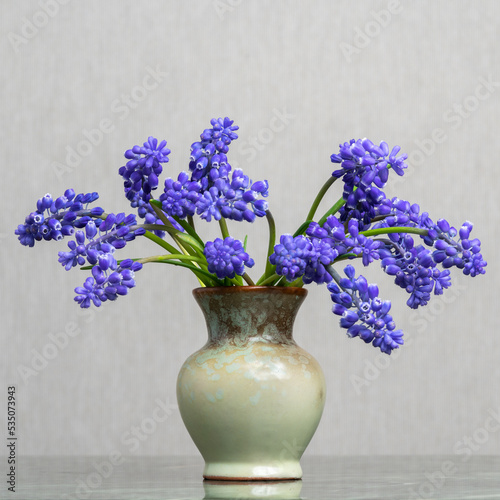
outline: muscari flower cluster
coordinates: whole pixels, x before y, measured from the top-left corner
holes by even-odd
[[[88,210],[88,205],[98,199],[98,193],[76,194],[74,190],[68,189],[64,194],[54,200],[50,194],[45,195],[37,201],[37,208],[26,217],[24,224],[19,225],[15,231],[21,244],[26,246],[33,247],[36,241],[62,240],[66,236],[74,235],[75,228],[83,228],[94,217],[100,216],[104,211],[99,206]]]
[[[366,343],[370,343],[374,346],[379,347],[382,352],[389,354],[396,348],[403,344],[403,332],[396,329],[393,319],[389,312],[391,308],[391,302],[381,300],[378,296],[379,291],[377,285],[368,283],[364,276],[355,277],[355,268],[351,265],[347,265],[344,270],[346,277],[339,279],[339,286],[335,283],[329,283],[328,289],[331,293],[331,299],[335,304],[332,309],[334,314],[341,316],[340,325],[347,330],[347,335],[352,338],[359,337]]]
[[[166,143],[150,136],[142,146],[135,146],[125,152],[126,164],[119,169],[119,175],[124,179],[124,194],[145,224],[139,226],[134,215],[105,214],[101,207],[88,208],[88,205],[98,199],[98,193],[77,194],[71,188],[54,201],[49,193],[37,202],[37,207],[15,231],[22,245],[31,246],[39,240],[61,240],[69,235],[75,238],[68,242],[69,251],[59,252],[59,261],[67,271],[76,266],[90,265],[92,276],[86,279],[83,287],[77,287],[75,300],[83,307],[89,307],[91,302],[97,306],[108,300],[114,300],[135,286],[134,273],[142,268],[142,264],[128,259],[117,261],[114,254],[137,236],[144,235],[148,226],[155,225],[154,233],[162,239],[166,232],[156,228],[164,224],[150,203],[159,184],[159,177],[170,153]],[[189,166],[192,173],[181,172],[176,181],[169,177],[165,182],[164,192],[159,197],[165,217],[175,230],[182,232],[184,228],[176,221],[196,214],[207,221],[225,219],[253,222],[256,217],[264,217],[268,206],[262,198],[268,195],[268,181],[253,182],[240,170],[231,171],[226,154],[232,141],[238,138],[235,132],[238,128],[231,120],[219,118],[211,121],[212,128],[204,130],[199,141],[193,144]],[[221,279],[244,275],[245,267],[252,267],[254,263],[245,251],[241,241],[230,238],[207,243],[204,249],[208,270]]]
[[[341,222],[351,218],[355,218],[365,223],[369,223],[375,214],[374,208],[386,197],[381,188],[385,186],[389,175],[389,166],[397,175],[402,176],[406,167],[407,154],[397,156],[400,151],[400,147],[396,146],[390,150],[388,144],[382,140],[378,146],[366,138],[362,140],[353,140],[340,145],[339,154],[331,154],[331,162],[340,164],[341,168],[333,172],[332,176],[336,178],[342,178],[344,184],[343,197],[345,203],[339,210]]]
[[[164,183],[164,189],[159,198],[163,211],[172,225],[178,230],[183,231],[177,220],[197,215],[208,222],[223,219],[252,222],[257,218],[265,216],[269,205],[263,198],[268,197],[268,181],[253,182],[239,168],[233,171],[227,157],[230,143],[238,137],[235,131],[239,128],[228,118],[211,119],[212,127],[204,130],[200,136],[200,140],[192,144],[189,168],[191,174],[181,171],[176,180],[168,177]],[[162,170],[161,163],[167,162],[170,150],[166,148],[166,141],[159,142],[151,136],[143,147],[136,146],[124,155],[130,160],[118,171],[124,179],[126,196],[148,224],[162,224],[150,204],[151,194],[158,186],[158,176]],[[220,278],[245,274],[244,268],[237,265],[234,272],[232,265],[228,264],[225,270],[219,266],[216,275]],[[158,236],[164,236],[161,232],[155,231]]]
[[[86,262],[92,267],[92,276],[87,278],[83,287],[77,287],[75,301],[79,303],[81,307],[89,307],[91,300],[97,307],[107,300],[115,300],[120,295],[126,295],[129,289],[135,287],[134,273],[142,268],[142,263],[126,259],[118,263],[114,255],[116,250],[124,247],[127,243],[144,234],[145,230],[137,224],[135,216],[131,214],[127,216],[123,213],[116,214],[110,213],[103,219],[98,219],[98,223],[90,220],[85,227],[85,232],[81,230],[75,232],[75,239],[68,242],[69,252],[59,252],[59,262],[68,270],[77,265],[83,266]]]
[[[331,155],[331,161],[341,166],[332,173],[333,179],[343,179],[342,203],[337,203],[337,216],[332,209],[318,222],[313,222],[295,235],[283,234],[268,259],[277,280],[266,274],[258,281],[278,285],[281,278],[298,286],[311,283],[326,284],[334,304],[333,313],[340,316],[340,324],[350,337],[358,337],[388,354],[403,343],[402,331],[396,329],[390,312],[391,302],[379,299],[377,285],[370,284],[349,265],[345,269],[345,277],[341,278],[332,265],[342,260],[359,258],[365,267],[377,260],[388,275],[394,276],[395,283],[409,294],[407,305],[412,308],[427,305],[432,293],[438,295],[451,285],[450,268],[457,267],[470,276],[484,275],[486,263],[482,257],[480,240],[470,238],[472,224],[466,221],[458,231],[442,218],[434,223],[426,212],[421,213],[419,206],[397,198],[388,199],[382,190],[392,169],[398,175],[404,175],[406,155],[399,155],[399,146],[390,149],[384,141],[377,145],[365,138],[340,144],[339,153]],[[153,193],[159,186],[159,176],[170,152],[166,142],[151,137],[141,146],[135,146],[124,154],[128,162],[118,170],[124,181],[125,195],[144,223],[139,225],[134,215],[106,214],[101,207],[89,208],[89,204],[99,199],[97,193],[77,194],[71,188],[54,201],[49,194],[38,200],[37,207],[15,231],[22,245],[33,246],[37,240],[59,240],[72,235],[67,252],[59,252],[59,262],[66,270],[87,264],[92,272],[82,286],[75,288],[75,300],[82,307],[96,306],[125,294],[135,286],[134,273],[142,268],[142,261],[116,260],[115,252],[137,237],[151,231],[159,238],[165,238],[166,230],[183,235],[195,214],[206,221],[226,219],[251,222],[268,214],[268,182],[264,181],[253,182],[239,169],[232,170],[227,154],[238,129],[229,118],[211,119],[211,128],[205,129],[197,142],[192,144],[188,172],[181,172],[176,179],[167,178],[158,200],[154,200]],[[234,278],[246,275],[245,269],[255,265],[241,241],[227,236],[206,242],[195,259],[205,258],[206,272],[214,276],[215,281],[204,283],[210,286],[221,284],[242,284]],[[198,246],[195,240],[189,240],[190,245]]]
[[[345,271],[350,281],[340,278],[331,265],[338,260],[360,258],[365,267],[377,259],[386,273],[395,277],[395,283],[411,295],[406,304],[412,308],[427,305],[432,293],[439,295],[452,284],[449,268],[455,266],[471,277],[484,273],[486,264],[480,252],[481,244],[478,239],[469,239],[472,228],[471,222],[465,222],[458,232],[443,218],[434,223],[426,212],[420,213],[419,206],[397,198],[387,199],[381,188],[387,182],[389,169],[395,170],[398,175],[404,174],[406,154],[398,157],[399,147],[394,147],[390,153],[387,144],[383,142],[378,146],[365,139],[342,144],[338,155],[332,155],[331,162],[342,163],[342,170],[334,171],[333,176],[344,180],[343,205],[338,217],[330,215],[322,225],[312,221],[304,233],[296,236],[282,235],[269,260],[276,267],[276,272],[290,282],[327,283],[334,304],[333,312],[342,316],[340,324],[347,329],[349,337],[358,336],[389,354],[403,342],[402,333],[395,329],[392,318],[387,314],[391,303],[385,300],[383,307],[374,288],[366,287],[365,277],[354,278],[352,266],[347,266]],[[404,227],[420,229],[422,244],[417,244],[410,233],[405,232]],[[389,233],[370,237],[362,233],[373,229],[377,233]],[[390,228],[400,228],[395,232],[384,231]]]
[[[243,275],[245,272],[245,267],[253,267],[254,263],[253,259],[246,252],[241,241],[227,236],[224,240],[217,238],[212,242],[208,242],[205,247],[204,253],[207,259],[209,272],[216,274],[218,278],[222,279],[226,277],[233,278],[237,275]]]
[[[305,235],[292,236],[287,234],[281,236],[280,244],[276,245],[274,253],[270,257],[271,264],[276,265],[276,274],[285,276],[288,281],[292,282],[300,278],[307,284],[314,282],[318,284],[328,283],[333,279],[331,273],[331,266],[339,256],[361,257],[364,265],[368,265],[374,260],[379,258],[377,251],[382,244],[359,233],[359,220],[351,219],[347,225],[347,230],[337,217],[330,215],[322,226],[315,222],[310,223]]]
[[[411,295],[406,304],[413,309],[427,304],[430,299],[432,290],[438,296],[451,285],[451,281],[449,268],[456,267],[463,270],[464,275],[476,276],[485,272],[486,263],[481,254],[481,242],[477,239],[468,239],[474,225],[467,220],[458,231],[444,219],[439,219],[435,224],[426,212],[420,213],[420,206],[396,198],[385,200],[376,211],[384,218],[372,228],[413,227],[426,230],[427,234],[421,237],[424,244],[416,245],[414,239],[407,233],[390,233],[379,253],[383,269],[387,274],[395,276],[395,283],[407,291]]]
[[[146,204],[151,198],[151,191],[156,189],[158,185],[158,177],[162,171],[162,164],[169,161],[168,155],[172,152],[166,146],[167,142],[164,140],[159,143],[157,139],[149,137],[147,142],[140,146],[135,145],[132,149],[125,151],[125,157],[130,160],[124,166],[119,169],[119,173],[124,179],[124,184],[126,196],[131,202],[136,202],[139,198]]]
[[[169,215],[183,219],[189,216],[198,215],[203,219],[209,222],[213,219],[217,221],[223,218],[231,220],[253,222],[256,218],[265,216],[268,206],[268,202],[262,199],[268,196],[268,181],[262,181],[253,182],[239,168],[233,171],[228,161],[227,154],[232,141],[238,138],[235,131],[239,128],[234,125],[232,120],[219,118],[211,120],[212,128],[204,130],[200,136],[201,140],[192,144],[189,168],[191,176],[185,172],[181,172],[176,180],[166,179],[164,192],[160,197],[163,210]]]
[[[136,145],[131,149],[126,151],[124,156],[128,159],[127,163],[119,169],[119,174],[124,180],[124,189],[126,198],[130,201],[131,207],[136,209],[140,218],[144,218],[146,223],[151,224],[162,224],[149,202],[152,198],[151,192],[157,189],[159,183],[158,179],[163,170],[162,164],[169,161],[168,155],[172,152],[167,147],[167,142],[164,140],[160,142],[155,138],[150,136],[146,142],[141,146]],[[154,231],[160,238],[165,234],[161,231]],[[179,229],[179,228],[174,220],[170,218],[169,222]]]
[[[88,263],[92,268],[92,277],[87,278],[83,287],[77,287],[75,300],[83,307],[89,307],[91,300],[97,307],[107,300],[114,300],[120,295],[126,295],[129,288],[135,287],[134,272],[142,269],[142,264],[128,259],[118,264],[114,256],[115,250],[122,248],[130,241],[146,232],[137,223],[134,215],[116,214],[103,215],[105,211],[100,207],[88,208],[89,204],[96,201],[99,197],[97,193],[83,193],[76,195],[73,189],[67,189],[63,195],[54,200],[49,193],[37,201],[37,210],[27,217],[24,225],[19,225],[15,231],[21,244],[28,246],[34,246],[35,241],[49,240],[61,241],[65,236],[74,236],[75,239],[68,242],[69,251],[59,251],[59,262],[67,271],[76,266],[82,266]]]

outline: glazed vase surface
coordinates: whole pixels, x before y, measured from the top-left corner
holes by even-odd
[[[188,432],[205,460],[204,478],[219,480],[268,480],[299,479],[302,475],[300,460],[319,423],[324,406],[326,387],[323,373],[316,359],[295,343],[292,333],[295,317],[307,293],[306,289],[287,287],[245,287],[197,288],[192,292],[205,317],[208,330],[208,342],[188,358],[181,368],[177,383],[177,396],[180,412]]]

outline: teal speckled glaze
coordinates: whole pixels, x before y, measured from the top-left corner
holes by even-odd
[[[177,385],[177,397],[181,415],[188,431],[205,460],[204,478],[254,480],[298,479],[303,475],[299,462],[319,423],[324,406],[326,389],[323,372],[315,359],[295,343],[292,333],[295,317],[307,294],[304,288],[278,287],[246,287],[197,288],[193,293],[205,317],[208,331],[208,342],[188,358],[180,370]]]

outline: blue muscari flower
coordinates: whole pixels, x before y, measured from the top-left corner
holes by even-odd
[[[257,216],[261,217],[265,215],[268,206],[266,201],[258,198],[260,196],[267,196],[268,192],[268,185],[267,181],[259,181],[254,183],[238,169],[233,172],[231,181],[219,177],[210,188],[202,192],[196,203],[197,213],[202,218],[209,221],[213,218],[218,221],[221,217],[232,220],[239,221],[245,220],[249,222],[253,222]]]
[[[126,244],[137,236],[144,234],[144,229],[137,225],[134,214],[126,215],[123,213],[116,214],[111,213],[103,220],[98,219],[98,225],[95,221],[90,221],[86,224],[85,231],[80,230],[75,232],[75,240],[68,241],[69,252],[58,252],[59,257],[58,261],[68,270],[75,266],[85,264],[85,258],[90,265],[95,265],[103,258],[112,260],[115,249],[123,248]]]
[[[367,266],[372,262],[379,259],[379,248],[383,245],[380,241],[371,239],[359,233],[362,223],[355,219],[351,219],[348,223],[348,234],[341,244],[342,245],[342,249],[341,253],[350,253],[354,254],[352,258],[359,256],[362,258],[363,265]]]
[[[68,270],[78,265],[83,266],[85,263],[85,258],[87,254],[86,250],[87,250],[84,244],[85,240],[84,232],[80,230],[75,232],[75,241],[72,240],[68,242],[69,252],[59,252],[59,257],[58,261]]]
[[[250,267],[254,265],[253,259],[246,253],[242,242],[231,237],[227,237],[223,240],[217,237],[214,241],[208,241],[205,246],[204,252],[208,265],[208,271],[216,275],[220,279],[229,278],[233,278],[237,275],[241,275],[245,274],[245,266]]]
[[[189,168],[191,172],[191,182],[197,182],[200,186],[200,195],[196,203],[196,213],[202,218],[208,221],[223,218],[239,221],[245,220],[252,223],[256,217],[264,217],[269,206],[263,198],[268,197],[268,181],[262,181],[253,182],[239,169],[235,170],[230,178],[232,168],[228,162],[226,154],[232,141],[238,137],[235,131],[239,129],[228,117],[211,120],[212,128],[206,129],[200,136],[201,140],[192,144]]]
[[[464,274],[474,276],[485,273],[484,268],[487,264],[481,254],[481,242],[477,239],[470,240],[469,238],[472,228],[472,223],[466,221],[458,232],[444,219],[439,219],[435,224],[426,212],[420,213],[420,207],[416,204],[411,205],[406,201],[395,198],[391,200],[385,200],[377,209],[377,214],[385,216],[384,220],[378,223],[373,227],[410,226],[423,228],[428,230],[428,235],[421,237],[427,246],[434,246],[435,250],[431,253],[420,254],[427,266],[439,264],[446,269],[455,266],[463,270]],[[397,245],[404,236],[394,233],[389,235],[389,239]]]
[[[268,206],[267,201],[258,198],[259,196],[268,197],[268,181],[260,181],[253,183],[239,168],[233,172],[231,181],[227,180],[219,179],[215,181],[214,186],[218,188],[220,195],[224,200],[221,209],[222,216],[229,219],[239,221],[245,220],[249,222],[253,222],[257,216],[261,217],[265,216]]]
[[[215,149],[211,143],[204,147],[198,146],[199,143],[193,143],[190,158],[189,168],[192,173],[191,181],[200,181],[203,189],[208,189],[217,178],[227,179],[232,167],[228,162],[226,154],[220,153],[215,153]]]
[[[446,220],[440,218],[434,228],[434,231],[439,239],[435,241],[435,247],[436,249],[433,253],[433,257],[436,262],[440,262],[444,268],[449,268],[453,266],[463,269],[463,273],[472,277],[486,273],[484,269],[487,265],[481,254],[481,243],[479,239],[469,239],[470,233],[473,227],[472,223],[466,221],[462,226],[458,233],[458,239],[454,239],[457,235],[456,229],[450,226]]]
[[[311,222],[306,231],[306,238],[309,244],[305,247],[301,257],[305,262],[303,281],[306,284],[313,282],[319,284],[331,282],[332,277],[327,269],[340,254],[346,252],[346,248],[341,244],[345,239],[345,234],[343,226],[334,216],[330,216],[322,226],[315,222]],[[289,240],[282,237],[284,242]]]
[[[344,270],[347,277],[340,280],[338,284],[331,282],[327,287],[331,294],[331,298],[334,303],[332,310],[334,314],[341,316],[340,326],[346,329],[349,337],[359,337],[367,343],[371,343],[375,347],[379,347],[382,352],[389,354],[403,343],[403,334],[401,330],[396,330],[394,321],[389,313],[391,306],[390,301],[382,301],[378,296],[378,286],[368,283],[363,276],[355,277],[355,269],[349,265]]]
[[[87,278],[83,286],[75,289],[77,295],[75,299],[83,309],[89,306],[92,301],[97,307],[107,300],[115,300],[120,295],[127,295],[128,289],[136,286],[133,278],[134,272],[142,268],[142,264],[129,259],[118,263],[114,255],[116,250],[122,248],[137,236],[144,234],[144,229],[137,225],[134,214],[127,215],[123,213],[115,214],[111,213],[98,225],[93,221],[88,222],[83,230],[75,231],[75,241],[68,242],[69,252],[59,252],[59,262],[68,270],[77,265],[83,265],[87,261],[92,267],[92,277]]]
[[[432,259],[430,251],[422,245],[413,246],[413,239],[407,235],[398,245],[398,250],[393,253],[387,248],[381,253],[382,259],[381,263],[383,268],[387,274],[395,276],[395,284],[407,291],[411,295],[407,301],[407,305],[412,308],[426,305],[430,299],[432,290],[437,295],[442,294],[444,288],[450,287],[449,270],[439,270]]]
[[[335,259],[339,254],[338,250],[332,247],[331,243],[325,239],[313,238],[310,241],[311,244],[306,265],[304,272],[303,281],[306,284],[313,282],[318,283],[316,284],[328,283],[332,280],[332,277],[328,271],[327,266],[332,264]]]
[[[331,240],[335,244],[342,243],[346,237],[344,225],[334,215],[330,215],[326,220],[322,227],[318,225],[320,224],[313,222],[307,227],[306,234],[312,238],[326,238]]]
[[[37,209],[26,217],[25,223],[18,226],[15,232],[22,245],[33,247],[36,241],[47,240],[60,240],[67,236],[73,235],[76,228],[83,228],[95,216],[99,216],[104,212],[102,208],[96,207],[89,209],[88,205],[98,199],[98,193],[82,193],[75,195],[74,189],[67,189],[63,195],[54,200],[51,195],[47,194],[37,201]]]
[[[312,245],[309,239],[302,235],[294,237],[288,233],[280,236],[280,243],[274,246],[274,252],[269,258],[270,263],[276,266],[276,273],[286,277],[287,281],[291,282],[304,275],[312,249]]]
[[[346,254],[349,258],[361,257],[364,265],[368,265],[374,260],[381,259],[382,267],[386,273],[395,277],[395,283],[411,295],[406,304],[412,308],[426,305],[431,297],[431,293],[438,295],[451,285],[449,267],[455,266],[463,269],[465,274],[475,275],[484,273],[485,263],[480,253],[480,241],[468,239],[473,225],[469,222],[464,223],[458,234],[460,239],[456,240],[457,232],[444,218],[434,223],[426,212],[420,213],[420,206],[395,198],[391,200],[384,199],[375,209],[373,214],[381,220],[373,224],[373,228],[403,226],[424,228],[428,231],[427,235],[421,237],[426,246],[434,246],[434,252],[422,245],[415,245],[412,235],[403,233],[393,233],[374,239],[367,238],[359,232],[371,226],[353,217],[347,223],[342,223],[335,216],[330,216],[322,227],[313,221],[305,231],[313,246],[317,246],[319,241],[332,247],[341,256]],[[331,276],[316,264],[310,252],[306,265],[305,284],[314,281],[319,283],[331,281]],[[438,263],[444,268],[440,270]]]
[[[232,123],[235,122],[226,117],[225,119],[220,118],[211,120],[212,129],[206,129],[201,135],[201,140],[211,140],[219,152],[226,153],[228,152],[228,147],[232,141],[238,138],[238,135],[234,132],[240,128]]]
[[[359,235],[357,239],[357,243],[359,246],[360,254],[362,258],[363,265],[368,266],[372,262],[379,259],[379,253],[378,251],[382,243],[366,237],[363,235]]]
[[[431,291],[438,295],[443,293],[443,289],[450,286],[449,272],[438,268],[430,250],[422,245],[416,245],[412,235],[404,233],[391,233],[384,240],[384,246],[378,250],[382,267],[387,274],[395,276],[395,283],[411,295],[407,301],[407,305],[412,308],[426,305],[431,297]],[[431,230],[434,226],[427,213],[420,214],[419,206],[394,197],[392,200],[385,200],[378,209],[379,214],[386,216],[382,221],[374,225],[375,228],[382,227],[420,227]],[[429,243],[429,237],[423,237],[424,243]]]
[[[198,181],[204,179],[210,183],[219,178],[227,179],[232,166],[227,162],[227,152],[232,141],[238,138],[235,132],[240,127],[233,125],[233,121],[226,117],[226,118],[211,119],[212,128],[204,130],[200,137],[201,141],[197,141],[191,145],[191,154],[189,168],[192,173],[192,180]],[[211,185],[207,185],[202,188],[207,189]]]
[[[196,204],[200,198],[201,187],[199,183],[194,181],[189,181],[189,175],[185,172],[181,172],[175,182],[172,178],[165,179],[165,185],[164,192],[159,199],[162,204],[162,208],[164,212],[171,216],[176,216],[182,219],[195,214],[196,210]]]
[[[379,259],[379,255],[378,251],[383,243],[369,238],[359,233],[361,222],[355,219],[351,219],[348,224],[347,231],[347,235],[344,225],[333,215],[328,217],[322,227],[317,222],[312,222],[306,230],[306,235],[310,238],[313,248],[318,248],[319,241],[321,241],[323,252],[322,260],[324,265],[328,265],[333,263],[334,259],[341,255],[350,254],[350,258],[362,257],[363,264],[367,266],[374,260]],[[332,281],[329,273],[316,265],[313,251],[311,255],[307,270],[305,283],[309,283],[311,280],[320,283]],[[327,264],[324,264],[327,260],[326,255],[328,253],[330,260]],[[327,251],[328,246],[332,249]],[[319,273],[315,272],[317,268]]]
[[[225,199],[221,197],[218,189],[214,185],[211,188],[203,192],[196,203],[197,213],[203,219],[209,222],[213,219],[220,220],[222,216],[221,214],[221,210],[226,203]]]
[[[118,170],[124,181],[125,196],[129,200],[131,207],[136,209],[139,217],[145,219],[146,224],[163,224],[154,211],[149,202],[152,197],[150,192],[158,188],[158,178],[162,171],[162,164],[169,161],[170,150],[166,146],[167,142],[164,140],[159,143],[157,139],[150,136],[143,146],[135,146],[131,149],[125,152],[125,157],[130,160]],[[167,217],[175,228],[182,231],[181,227],[168,213]],[[152,231],[158,236],[163,238],[165,233],[159,230]]]
[[[119,173],[123,178],[126,197],[133,205],[140,206],[140,200],[147,203],[151,198],[150,192],[158,187],[158,177],[162,171],[162,163],[168,162],[168,157],[170,150],[166,147],[167,141],[163,140],[159,144],[157,138],[149,137],[147,142],[140,146],[135,145],[132,149],[125,151],[125,156],[129,161],[119,169]]]
[[[372,141],[366,139],[352,140],[339,145],[339,154],[331,154],[331,161],[334,163],[340,163],[342,168],[332,173],[336,177],[341,177],[348,174],[356,173],[360,178],[359,180],[361,184],[367,186],[373,182],[379,187],[383,187],[387,181],[387,166],[389,165],[400,176],[404,174],[404,169],[408,166],[404,163],[408,156],[406,155],[397,156],[400,150],[400,146],[395,146],[390,152],[387,143],[382,141],[378,147]]]
[[[142,188],[139,192],[128,191],[126,195],[127,198],[130,202],[130,206],[136,209],[138,214],[140,218],[145,218],[148,213],[152,213],[153,211],[148,201],[144,201],[144,198],[149,198],[144,196]]]
[[[352,258],[357,256],[361,257],[364,265],[368,265],[374,260],[382,258],[382,266],[387,273],[396,276],[395,283],[405,289],[411,295],[407,302],[410,307],[416,308],[420,305],[425,305],[430,298],[430,291],[440,295],[444,289],[450,286],[449,270],[438,270],[432,258],[432,253],[421,245],[415,248],[413,238],[407,234],[390,234],[385,242],[379,239],[370,239],[359,233],[364,224],[355,219],[348,220],[347,229],[335,216],[330,216],[322,227],[313,221],[305,232],[315,246],[317,239],[330,245],[341,255],[348,254]],[[407,225],[411,226],[418,225],[418,205],[411,206],[406,202],[395,199],[395,203],[400,209],[392,214],[390,210],[386,210],[387,202],[382,203],[378,215],[383,213],[386,217],[383,222],[377,223],[374,227],[402,226]],[[316,281],[320,283],[331,281],[328,273],[326,281],[320,267],[320,273],[316,275],[310,271],[306,275],[304,282]],[[433,227],[432,222],[425,213],[422,219],[426,225]],[[466,229],[462,233],[466,238]]]
[[[212,144],[216,151],[220,153],[226,154],[232,141],[237,139],[238,137],[235,131],[239,129],[239,126],[233,125],[234,121],[227,118],[215,118],[211,119],[212,128],[204,130],[200,136],[202,145]],[[199,143],[194,143],[193,146],[197,145]]]
[[[341,163],[341,169],[335,171],[331,174],[337,178],[342,177],[344,184],[343,198],[347,201],[340,211],[340,220],[345,221],[353,217],[368,224],[374,215],[374,209],[386,198],[381,188],[386,184],[389,174],[388,165],[399,175],[403,175],[404,170],[407,166],[405,162],[407,155],[397,156],[400,150],[400,146],[395,146],[390,152],[387,143],[383,141],[377,146],[367,139],[352,140],[340,145],[339,154],[330,155],[332,163]]]
[[[129,289],[135,287],[134,273],[142,268],[142,263],[129,259],[123,260],[119,265],[109,256],[101,256],[99,260],[99,265],[92,268],[92,277],[88,277],[85,281],[83,287],[76,287],[75,291],[77,294],[74,299],[79,304],[81,308],[88,308],[92,302],[97,307],[107,300],[115,300],[119,296],[127,295]]]

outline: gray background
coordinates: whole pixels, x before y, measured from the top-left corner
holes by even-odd
[[[1,21],[1,117],[2,189],[1,234],[2,259],[0,381],[0,429],[6,429],[6,385],[17,386],[19,454],[196,454],[175,405],[175,381],[183,360],[206,341],[204,321],[190,294],[197,280],[179,268],[149,265],[137,275],[137,286],[128,297],[82,313],[73,300],[73,288],[84,282],[86,272],[65,272],[57,262],[57,252],[67,245],[49,242],[32,249],[19,246],[13,231],[47,191],[58,197],[69,186],[79,192],[98,191],[105,211],[129,211],[117,170],[123,163],[123,152],[151,135],[167,139],[172,152],[164,174],[170,177],[187,168],[189,148],[213,117],[230,116],[241,128],[230,153],[232,161],[254,179],[270,180],[270,205],[280,233],[293,232],[305,216],[314,195],[333,170],[329,157],[343,140],[365,137],[398,145],[411,156],[406,177],[389,183],[386,194],[417,202],[436,220],[443,216],[458,226],[467,218],[475,223],[473,234],[482,239],[488,274],[471,280],[454,269],[454,287],[421,311],[410,310],[404,304],[408,296],[376,265],[358,271],[379,284],[383,296],[392,300],[395,319],[406,334],[407,344],[390,358],[357,339],[349,340],[330,311],[331,303],[326,288],[313,286],[296,322],[295,339],[321,362],[328,382],[328,399],[323,418],[307,454],[455,454],[459,461],[472,455],[500,453],[500,420],[498,316],[498,264],[494,259],[498,233],[498,182],[500,86],[499,54],[500,3],[496,1],[279,1],[271,2],[246,0],[62,2],[3,2]],[[229,227],[234,236],[249,235],[249,250],[257,262],[253,277],[262,272],[267,233],[264,220]],[[122,252],[131,257],[160,253],[150,241],[135,241]],[[218,228],[199,221],[200,232],[207,238],[216,236]],[[67,157],[70,148],[86,153],[76,162]],[[95,142],[85,148],[86,134]],[[106,133],[95,132],[103,123]]]

